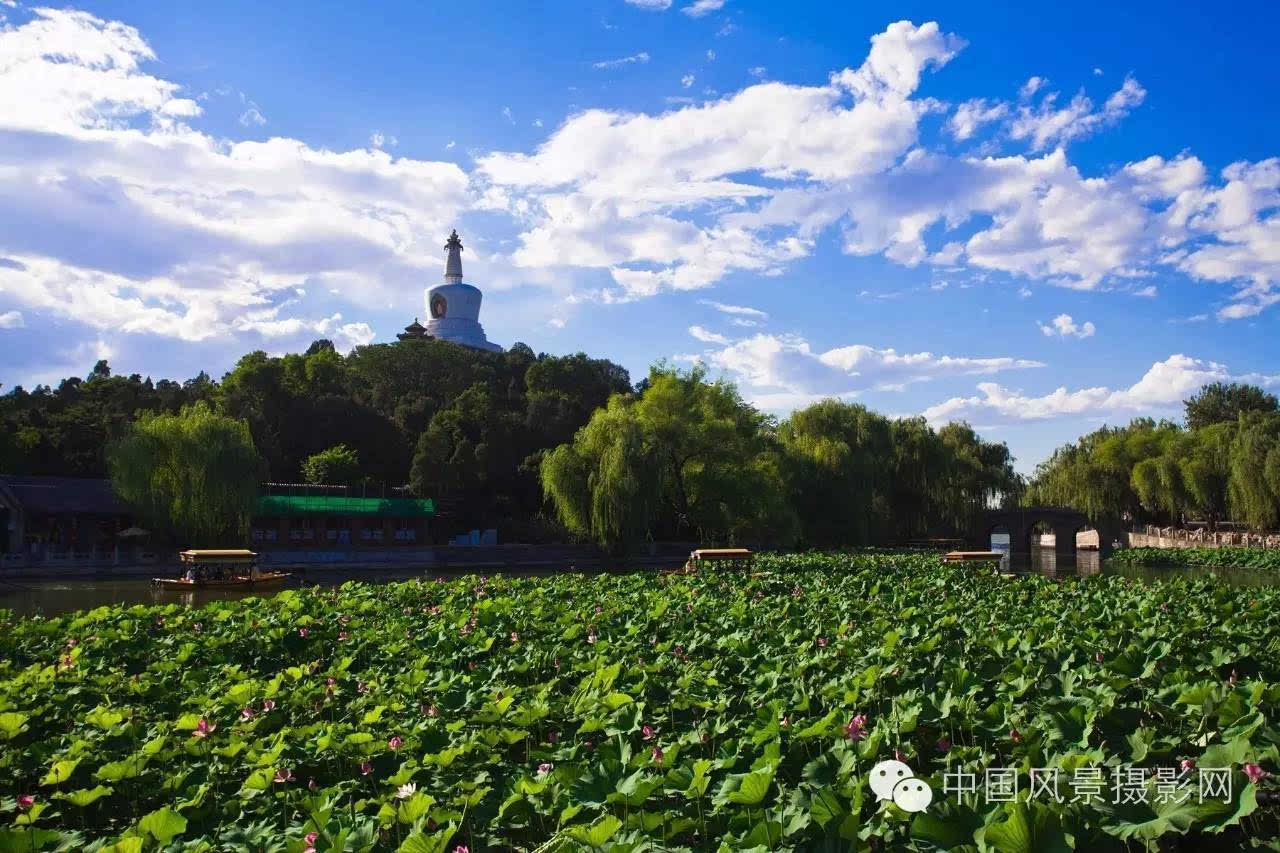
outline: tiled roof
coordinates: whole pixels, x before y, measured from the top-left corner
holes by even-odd
[[[7,475],[0,475],[0,480],[16,498],[26,512],[69,514],[126,514],[130,512],[129,507],[114,493],[109,480],[84,478]]]

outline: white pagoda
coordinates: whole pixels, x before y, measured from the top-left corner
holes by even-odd
[[[462,242],[454,229],[445,245],[447,257],[443,284],[431,288],[425,296],[429,318],[426,328],[427,336],[486,351],[502,351],[502,347],[488,341],[478,318],[483,294],[479,288],[463,282],[461,260]]]

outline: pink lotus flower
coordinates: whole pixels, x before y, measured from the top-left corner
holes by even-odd
[[[947,737],[943,736],[938,739],[936,743],[936,749],[940,752],[948,752],[953,744],[951,742]]]
[[[652,762],[658,765],[662,765],[664,758],[664,752],[660,747],[656,746],[652,749],[651,758]]]
[[[410,782],[402,785],[397,789],[396,797],[399,799],[407,799],[413,796],[416,791],[416,784]]]
[[[196,729],[192,732],[192,736],[196,738],[202,739],[207,737],[217,728],[216,724],[209,723],[205,717],[201,717],[198,722]]]
[[[550,773],[553,769],[553,763],[545,762],[538,765],[537,772],[539,776],[544,776]]]
[[[298,628],[298,632],[301,637],[306,638],[309,633],[309,629],[304,626]]]
[[[348,632],[344,631],[340,631],[338,637],[339,641],[345,642],[348,638]]]
[[[470,853],[469,847],[465,845],[459,845],[454,848],[453,853]]]
[[[357,691],[360,693],[366,693],[370,690],[369,685],[365,682],[362,681],[357,683]]]
[[[823,637],[817,637],[817,643],[820,648],[825,648],[828,644],[827,638]]]
[[[647,724],[642,726],[641,732],[643,740],[648,741],[652,740],[656,733],[656,732],[652,727]]]
[[[318,837],[318,832],[312,832],[303,837],[305,845],[303,849],[303,853],[316,853],[315,842]]]
[[[1180,768],[1181,774],[1185,774],[1196,768],[1196,762],[1191,759],[1185,759],[1180,762]]]
[[[360,763],[360,768],[362,775],[367,775],[371,772],[373,768],[371,762],[365,761]]]
[[[844,728],[844,733],[847,738],[856,742],[861,740],[867,736],[865,731],[867,719],[865,715],[861,714],[854,716]]]
[[[1011,740],[1015,743],[1022,743],[1024,739],[1022,734],[1015,728],[1010,731],[1010,735]]]
[[[519,633],[516,631],[512,631],[510,634],[510,639],[513,644],[519,641]]]
[[[290,768],[278,768],[275,773],[273,781],[278,784],[282,784],[294,781],[295,778]]]
[[[315,779],[312,777],[310,777],[307,786],[309,791],[315,791],[318,786]]]
[[[1262,779],[1270,775],[1267,771],[1263,770],[1257,763],[1246,763],[1242,769],[1245,774],[1252,783],[1256,784]]]
[[[1227,685],[1230,687],[1234,687],[1238,682],[1238,675],[1234,668],[1231,672],[1227,681]]]
[[[26,794],[22,794],[17,797],[17,808],[21,811],[25,811],[31,808],[35,803],[36,799],[34,795]]]
[[[255,717],[255,712],[251,706],[245,706],[241,712],[241,718],[247,721],[251,720]]]
[[[263,703],[263,711],[268,712],[272,710],[276,707],[276,702],[271,699],[266,699]]]
[[[1095,659],[1097,663],[1102,663],[1105,658],[1104,654],[1100,651],[1095,653]]]
[[[394,751],[399,749],[403,744],[402,738],[398,736],[394,736],[387,741],[388,748]]]
[[[597,635],[594,631],[590,631],[587,636],[587,640],[588,644],[595,644],[597,640]]]
[[[194,631],[198,633],[202,631],[202,623],[196,622],[193,627]]]

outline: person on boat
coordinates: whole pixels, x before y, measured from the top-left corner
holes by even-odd
[[[188,582],[193,582],[195,579],[195,575],[194,570],[189,568],[186,572],[184,576],[184,580]]]

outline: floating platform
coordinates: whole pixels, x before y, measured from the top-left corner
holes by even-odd
[[[942,558],[944,563],[983,562],[999,562],[1007,555],[1003,552],[997,551],[952,551],[945,554]]]

